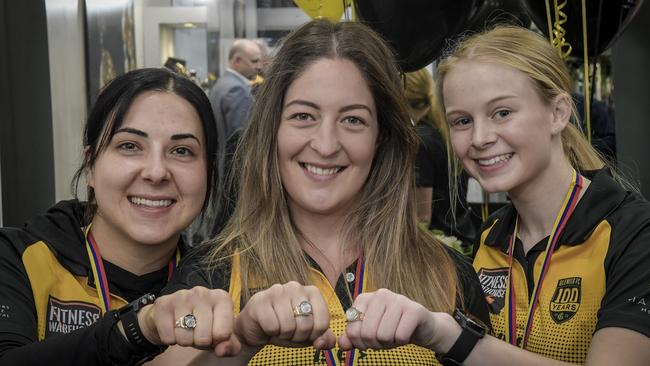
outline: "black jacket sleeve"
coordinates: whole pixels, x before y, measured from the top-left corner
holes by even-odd
[[[650,337],[650,216],[648,212],[650,206],[643,198],[636,196],[629,198],[624,208],[618,210],[615,216],[608,219],[613,227],[609,250],[605,258],[606,288],[599,312],[596,330],[609,327],[619,327],[629,329]]]
[[[96,323],[91,326],[77,330],[65,335],[55,336],[38,342],[37,317],[30,282],[22,262],[21,256],[5,235],[7,228],[0,232],[0,365],[44,365],[51,366],[64,365],[68,366],[81,365],[131,365],[136,363],[142,356],[137,356],[137,352],[120,333],[116,326],[117,320],[111,311]]]
[[[225,291],[229,291],[230,277],[230,261],[224,261],[220,262],[215,266],[211,265],[207,260],[210,254],[211,244],[201,244],[193,249],[184,257],[169,283],[161,292],[160,296],[167,295],[179,290],[188,289],[198,286],[205,287],[211,289],[221,289]]]
[[[97,322],[91,326],[77,330],[68,334],[52,337],[42,341],[16,337],[7,337],[2,333],[2,341],[3,352],[0,358],[0,364],[4,365],[27,366],[41,365],[45,366],[100,365],[132,365],[137,364],[146,357],[138,353],[121,334],[116,326],[117,321],[114,317],[114,312],[109,312]]]

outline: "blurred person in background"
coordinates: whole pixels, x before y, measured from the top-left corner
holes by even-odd
[[[466,200],[468,176],[463,170],[450,174],[459,175],[458,179],[451,179],[452,182],[459,182],[456,191],[449,189],[450,175],[448,167],[448,136],[445,117],[438,111],[435,99],[433,78],[427,69],[421,69],[417,71],[405,74],[405,92],[407,99],[411,118],[421,142],[417,155],[416,166],[416,194],[418,218],[428,229],[433,231],[442,241],[465,254],[469,254],[477,233],[474,215]],[[450,192],[457,192],[458,202],[454,208],[450,203]]]
[[[185,236],[191,245],[214,237],[221,229],[230,215],[235,200],[236,192],[226,191],[226,178],[230,173],[232,157],[242,129],[246,126],[250,111],[254,102],[254,97],[252,93],[252,83],[261,72],[262,62],[262,51],[257,42],[247,39],[236,39],[229,50],[228,59],[228,68],[217,80],[210,91],[209,96],[216,123],[218,136],[217,171],[218,180],[215,195],[209,205],[206,214],[207,219],[199,223],[193,223]]]

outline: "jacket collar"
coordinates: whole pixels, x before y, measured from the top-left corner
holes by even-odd
[[[229,68],[227,68],[226,71],[234,75],[235,76],[242,82],[249,86],[251,85],[251,80],[247,79],[245,76],[233,69]]]
[[[572,215],[569,219],[559,239],[560,245],[578,245],[586,241],[591,233],[601,221],[609,216],[623,201],[628,194],[612,177],[608,169],[604,168],[599,170],[582,172],[583,176],[591,180],[591,184],[577,205]],[[489,246],[500,246],[502,251],[507,252],[510,237],[514,229],[514,224],[517,213],[514,205],[510,204],[493,214],[493,219],[488,221],[493,228],[488,234],[484,243]]]
[[[84,219],[84,213],[88,204],[73,200],[61,201],[51,208],[44,214],[34,217],[25,224],[24,229],[36,238],[44,242],[54,253],[59,261],[75,275],[87,276],[91,268],[88,256],[83,228],[88,224]],[[182,256],[185,254],[187,247],[181,237],[178,244]]]

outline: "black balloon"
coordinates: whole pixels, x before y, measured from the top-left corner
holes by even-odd
[[[478,31],[496,24],[505,23],[519,25],[526,28],[530,28],[531,20],[526,9],[520,0],[483,0],[480,4],[477,12],[471,20],[470,29]]]
[[[467,28],[469,19],[474,15],[477,9],[477,0],[355,0],[356,13],[361,21],[368,25],[382,35],[391,45],[395,49],[400,66],[404,72],[414,71],[423,67],[434,61],[442,52],[446,44],[446,40],[456,35]]]
[[[643,0],[588,0],[586,4],[587,34],[588,56],[590,57],[598,55],[608,49],[623,32],[643,3]],[[583,59],[584,51],[583,45],[582,0],[559,0],[560,5],[566,1],[566,5],[562,10],[567,16],[567,22],[562,25],[566,33],[564,38],[572,47],[571,55]],[[548,36],[548,26],[546,8],[546,0],[523,0],[534,23]],[[553,24],[555,21],[554,0],[549,0]]]

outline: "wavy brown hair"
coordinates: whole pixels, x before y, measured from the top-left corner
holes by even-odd
[[[240,254],[244,300],[251,295],[248,284],[252,277],[268,285],[293,281],[309,284],[309,264],[301,247],[301,236],[293,222],[280,176],[277,155],[277,136],[285,93],[294,80],[316,61],[325,58],[351,60],[359,69],[371,90],[377,109],[379,131],[376,154],[361,195],[360,203],[348,214],[341,237],[344,243],[356,243],[366,256],[366,266],[374,288],[386,288],[409,297],[432,310],[451,312],[455,306],[459,283],[455,265],[442,243],[418,228],[415,207],[414,163],[418,140],[415,130],[410,123],[400,76],[391,50],[374,31],[360,23],[352,22],[334,23],[324,20],[314,20],[300,27],[286,38],[271,64],[265,82],[261,85],[248,125],[243,134],[235,155],[235,169],[238,173],[239,195],[234,213],[220,235],[209,243],[213,246],[208,260],[212,269],[236,251]]]

